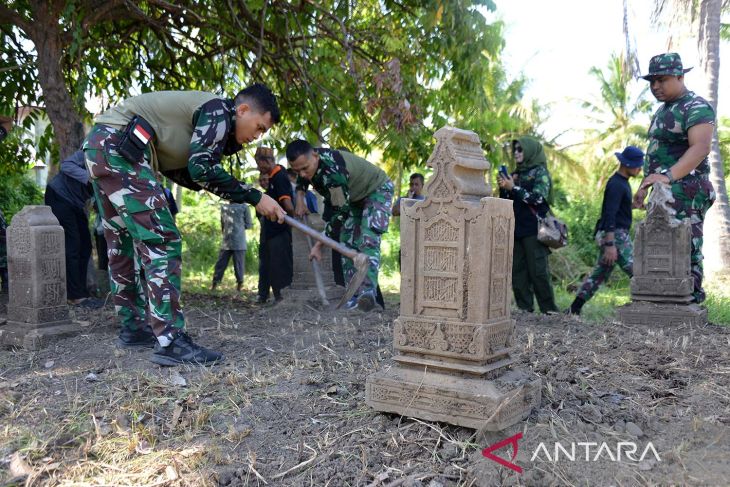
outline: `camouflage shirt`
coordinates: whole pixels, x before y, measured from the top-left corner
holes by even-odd
[[[250,185],[235,178],[225,171],[221,163],[222,156],[231,155],[239,151],[243,147],[235,141],[235,107],[232,100],[226,99],[214,98],[199,107],[193,115],[193,131],[190,143],[189,163],[187,168],[193,181],[209,191],[224,199],[239,203],[249,203],[256,206],[261,198],[261,193]]]
[[[221,206],[220,214],[222,234],[221,244],[220,248],[224,250],[246,250],[247,245],[245,231],[252,228],[252,220],[248,205],[235,204],[225,204]]]
[[[550,174],[544,165],[538,165],[512,173],[519,177],[511,191],[500,189],[500,197],[514,200],[515,228],[515,237],[520,238],[537,234],[537,219],[534,212],[544,215],[548,209],[547,200],[550,194],[551,182]]]
[[[649,141],[644,166],[644,175],[659,172],[674,165],[689,148],[688,132],[691,127],[705,123],[715,124],[715,113],[709,102],[688,90],[683,96],[676,100],[664,103],[653,116],[648,133]],[[696,174],[703,175],[709,174],[709,165],[706,157],[694,170]]]
[[[315,190],[324,198],[325,206],[329,205],[332,209],[332,217],[326,221],[325,234],[332,238],[334,234],[333,227],[336,222],[344,223],[350,213],[349,176],[345,162],[338,152],[328,149],[315,148],[319,155],[319,166],[311,182]],[[298,177],[297,182],[297,190],[306,191],[311,181]]]

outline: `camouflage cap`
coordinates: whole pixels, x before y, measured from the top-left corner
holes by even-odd
[[[666,53],[652,57],[649,64],[649,73],[641,77],[646,80],[650,81],[653,77],[665,75],[676,76],[680,76],[692,69],[692,68],[684,69],[680,55],[677,53]]]
[[[260,146],[256,149],[254,157],[255,159],[262,158],[267,158],[274,159],[274,155],[273,148]]]

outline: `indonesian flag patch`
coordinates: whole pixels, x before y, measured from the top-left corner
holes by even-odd
[[[141,141],[143,145],[147,145],[147,144],[151,138],[150,134],[139,124],[136,124],[133,130],[134,135]]]

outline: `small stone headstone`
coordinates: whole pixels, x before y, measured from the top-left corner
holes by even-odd
[[[286,291],[286,298],[302,301],[315,301],[319,299],[319,295],[312,263],[309,259],[310,244],[306,235],[296,229],[292,229],[293,265],[293,277],[291,286]],[[335,284],[332,266],[332,252],[328,247],[322,247],[322,259],[318,262],[326,297],[331,302],[335,302],[342,296],[344,288]],[[308,214],[304,223],[320,232],[324,229],[325,224],[319,213]]]
[[[29,349],[38,349],[55,339],[79,332],[79,327],[70,322],[67,302],[64,231],[48,206],[25,206],[13,219],[7,231],[9,281],[10,285],[7,324],[0,327],[0,344],[22,347]]]
[[[617,314],[620,320],[626,324],[663,326],[668,325],[696,324],[701,325],[707,323],[707,310],[703,307],[692,303],[693,281],[691,273],[691,226],[689,220],[678,221],[675,217],[675,212],[671,206],[673,199],[670,186],[660,183],[656,183],[649,198],[647,215],[646,219],[638,224],[635,234],[633,276],[631,280],[631,303],[618,309]]]

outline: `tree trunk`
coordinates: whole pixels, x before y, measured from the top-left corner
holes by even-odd
[[[705,265],[708,273],[726,272],[730,271],[730,209],[724,175],[722,160],[717,137],[717,127],[715,132],[709,157],[711,172],[710,177],[718,198],[707,215],[704,227],[705,235]],[[700,8],[700,24],[698,40],[698,47],[701,67],[704,73],[708,88],[704,94],[711,105],[717,111],[718,90],[720,66],[720,24],[722,0],[702,0]]]
[[[59,147],[59,154],[62,159],[70,155],[81,147],[84,137],[84,131],[83,124],[74,104],[65,82],[61,65],[64,47],[62,43],[61,34],[58,19],[60,12],[56,2],[45,0],[34,0],[32,4],[34,19],[33,28],[27,33],[35,45],[38,54],[37,66],[46,112],[53,126],[55,140]]]

